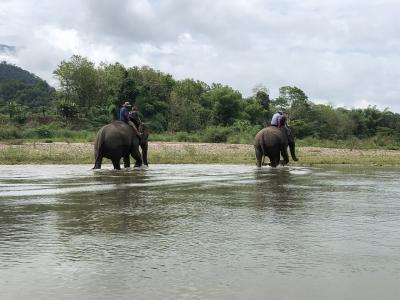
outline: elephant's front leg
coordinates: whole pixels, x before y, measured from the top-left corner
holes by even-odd
[[[131,154],[132,156],[135,160],[136,161],[134,167],[141,167],[142,165],[142,156],[139,150],[139,147],[134,147],[132,150]]]
[[[283,163],[284,165],[289,163],[289,158],[288,154],[287,147],[285,147],[281,150],[281,154],[283,158]]]
[[[130,166],[130,157],[129,153],[123,157],[124,164],[124,168],[129,168]]]
[[[142,153],[143,163],[145,166],[148,166],[148,159],[147,161],[148,153],[148,143],[144,143],[140,145],[141,149],[142,149]]]

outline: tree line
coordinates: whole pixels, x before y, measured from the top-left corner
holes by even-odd
[[[118,63],[96,65],[87,58],[75,55],[69,59],[62,61],[54,71],[54,75],[58,82],[58,89],[51,88],[42,80],[22,86],[15,80],[7,81],[0,79],[0,96],[1,112],[17,115],[21,107],[27,107],[34,112],[56,116],[76,129],[96,128],[115,119],[120,106],[126,101],[138,106],[143,120],[147,123],[152,132],[196,132],[213,128],[234,128],[241,130],[248,128],[252,129],[252,134],[269,123],[274,111],[285,110],[289,115],[289,123],[298,138],[332,139],[367,138],[377,136],[389,136],[400,143],[400,114],[391,112],[387,109],[382,111],[373,106],[363,109],[354,109],[336,108],[330,105],[313,103],[300,88],[293,86],[284,86],[280,88],[278,97],[271,99],[268,89],[262,85],[255,86],[251,97],[243,97],[241,93],[229,86],[216,83],[210,84],[194,79],[176,80],[170,75],[146,66],[140,67],[126,67]]]

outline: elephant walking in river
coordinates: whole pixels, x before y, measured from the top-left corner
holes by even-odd
[[[140,138],[135,134],[133,128],[124,122],[116,121],[112,123],[104,126],[97,133],[94,145],[95,159],[95,164],[93,169],[100,169],[101,167],[103,157],[110,159],[115,169],[120,169],[120,160],[123,158],[125,168],[130,167],[130,154],[136,160],[135,167],[140,167],[144,161],[147,166],[148,136],[147,130],[144,132],[142,137]],[[139,150],[139,145],[142,150],[142,155]]]
[[[263,159],[267,156],[270,160],[270,165],[275,168],[280,162],[280,155],[282,155],[284,164],[286,164],[289,162],[289,158],[287,148],[289,146],[291,155],[294,161],[298,160],[295,154],[295,145],[294,138],[289,128],[287,128],[288,132],[287,133],[283,127],[279,128],[275,126],[272,126],[261,129],[257,134],[255,138],[255,145],[254,143],[256,157],[257,161],[257,167],[261,167],[263,163]]]

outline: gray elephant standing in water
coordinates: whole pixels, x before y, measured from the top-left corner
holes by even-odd
[[[100,169],[101,167],[103,157],[107,158],[111,160],[115,169],[120,169],[120,160],[123,158],[125,168],[130,167],[130,154],[136,160],[135,167],[140,167],[142,164],[142,156],[139,150],[139,146],[141,146],[145,165],[147,165],[148,133],[143,134],[141,139],[135,134],[133,128],[124,122],[116,121],[112,123],[104,126],[97,133],[94,145],[95,159],[95,164],[93,169]]]
[[[257,161],[257,167],[261,167],[263,163],[263,159],[267,156],[270,160],[270,165],[275,168],[280,162],[280,155],[282,155],[285,164],[289,163],[289,158],[287,148],[289,146],[291,155],[294,161],[298,160],[295,154],[295,144],[293,135],[291,133],[290,129],[288,129],[288,135],[283,127],[279,128],[275,126],[272,126],[264,128],[258,132],[255,138],[255,145],[254,143],[256,157]]]

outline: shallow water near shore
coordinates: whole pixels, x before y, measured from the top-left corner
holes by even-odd
[[[151,165],[148,169],[112,170],[106,165],[104,170],[91,170],[92,165],[0,165],[0,299],[398,299],[400,275],[400,167],[379,168],[350,166],[340,167],[327,166],[314,168],[304,167],[257,168],[246,165],[216,165]]]

